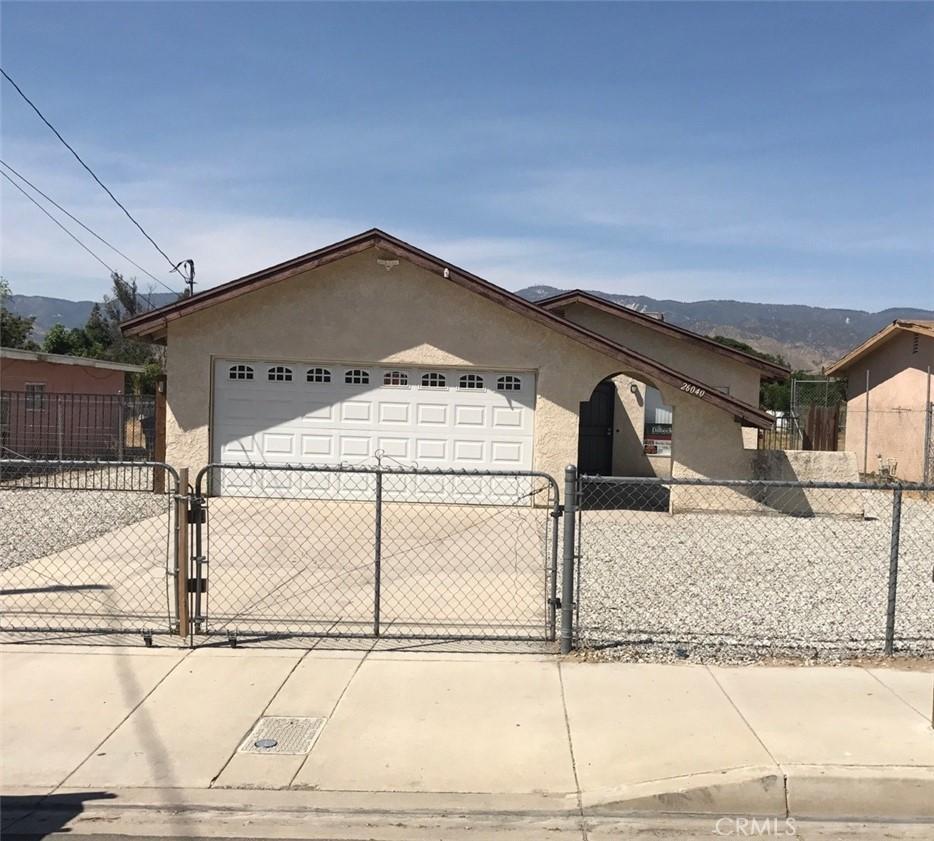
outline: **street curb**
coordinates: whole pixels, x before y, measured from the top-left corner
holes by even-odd
[[[740,816],[766,818],[794,818],[821,821],[853,820],[934,821],[934,766],[840,766],[794,765],[785,767],[752,766],[642,782],[581,793],[581,812],[595,817],[652,816]],[[98,815],[160,812],[167,809],[175,814],[230,815],[251,811],[297,818],[314,814],[336,814],[481,815],[569,816],[578,811],[576,796],[570,793],[500,795],[487,793],[421,792],[376,792],[287,789],[145,789],[109,790],[107,799],[98,799],[84,808]],[[55,810],[55,796],[67,798],[97,793],[78,788],[59,788],[48,802],[42,790],[6,787],[5,794],[20,795],[19,814]]]
[[[748,766],[740,768],[702,773],[626,785],[582,793],[581,800],[586,812],[598,815],[613,815],[637,813],[659,813],[693,815],[720,815],[731,814],[784,817],[787,808],[783,773],[777,766]]]
[[[801,766],[786,766],[789,815],[804,818],[835,819],[861,819],[934,820],[934,766],[895,766],[877,767],[855,766]]]

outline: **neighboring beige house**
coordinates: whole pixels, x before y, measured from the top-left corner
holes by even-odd
[[[744,447],[744,429],[768,428],[773,419],[757,406],[760,377],[787,377],[787,370],[722,346],[705,337],[579,292],[534,304],[381,231],[375,229],[124,322],[124,333],[167,345],[167,461],[178,467],[196,468],[208,463],[374,463],[377,457],[426,468],[540,470],[560,478],[564,467],[587,455],[589,472],[749,478],[754,454]],[[644,450],[657,449],[665,434],[647,435],[645,419],[631,407],[644,401],[650,388],[669,423],[670,454],[657,466]],[[578,442],[601,437],[608,444],[583,454]],[[613,411],[597,411],[593,401],[608,400]]]
[[[896,320],[852,350],[828,369],[827,375],[847,377],[846,449],[856,455],[860,472],[872,474],[888,470],[900,479],[917,482],[924,479],[925,453],[931,458],[930,424],[931,372],[934,367],[934,321],[916,321]]]

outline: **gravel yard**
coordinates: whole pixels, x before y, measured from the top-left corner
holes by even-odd
[[[885,627],[891,533],[891,492],[864,492],[865,517],[797,517],[775,514],[684,513],[680,514],[628,511],[586,511],[582,514],[579,606],[581,645],[613,659],[709,659],[737,661],[784,655],[828,660],[882,649]],[[934,655],[934,584],[931,579],[934,556],[934,502],[906,496],[903,501],[897,598],[896,651]]]
[[[35,559],[54,554],[86,542],[123,526],[165,513],[169,504],[167,496],[131,491],[2,489],[0,493],[0,571],[7,570]]]

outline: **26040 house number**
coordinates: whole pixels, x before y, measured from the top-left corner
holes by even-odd
[[[706,390],[697,386],[687,383],[683,383],[680,388],[681,391],[688,393],[699,398],[703,398],[706,392]]]

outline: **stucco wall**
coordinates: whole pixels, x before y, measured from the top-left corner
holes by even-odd
[[[758,406],[760,376],[759,371],[687,340],[670,336],[580,303],[574,303],[564,310],[565,318],[610,338],[637,352],[647,356],[715,388],[728,387],[731,395],[753,406]]]
[[[934,368],[934,339],[919,336],[918,353],[913,353],[913,334],[901,333],[856,363],[847,371],[848,385],[848,399],[844,448],[855,455],[860,472],[877,473],[881,460],[894,459],[897,463],[896,476],[909,481],[922,481],[925,426],[925,403],[927,391],[927,366]],[[866,370],[870,378],[869,403],[868,469],[864,462],[865,447],[866,393]]]

